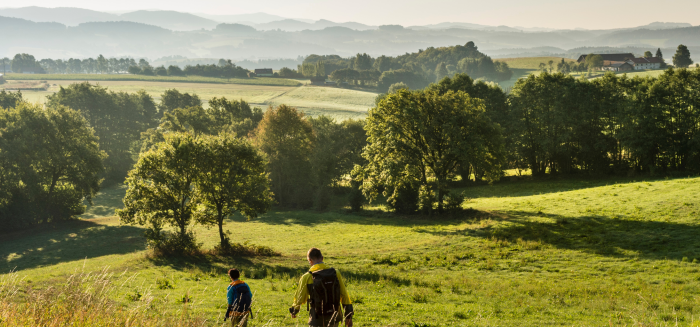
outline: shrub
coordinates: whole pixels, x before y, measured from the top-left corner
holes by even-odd
[[[417,187],[413,185],[408,183],[403,184],[399,185],[394,189],[394,192],[388,200],[387,202],[390,209],[397,213],[406,214],[411,214],[415,213],[418,209],[418,197],[419,195]]]
[[[201,253],[201,243],[196,243],[194,232],[191,231],[187,232],[183,235],[170,233],[160,230],[154,228],[146,229],[145,235],[147,242],[148,248],[152,250],[156,256],[167,255],[196,255]]]
[[[270,247],[262,245],[249,244],[246,242],[242,244],[238,243],[232,243],[229,241],[227,245],[222,247],[221,244],[217,245],[212,251],[212,254],[216,255],[225,256],[264,256],[268,257],[275,256],[280,256],[281,254]]]
[[[350,205],[351,211],[356,212],[360,211],[365,201],[365,199],[360,188],[362,182],[353,179],[350,183],[351,187],[350,192],[348,196],[348,200]]]
[[[448,212],[457,212],[461,210],[462,208],[462,204],[465,202],[466,198],[463,192],[462,193],[456,194],[452,193],[448,193],[445,197],[445,210]]]
[[[434,204],[436,201],[436,196],[434,192],[430,189],[422,185],[419,192],[418,205],[421,212],[425,214],[431,214],[434,208]]]

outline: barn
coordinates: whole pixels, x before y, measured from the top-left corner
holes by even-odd
[[[254,72],[256,76],[261,77],[273,77],[274,75],[273,69],[269,68],[263,68],[261,69],[255,69]]]

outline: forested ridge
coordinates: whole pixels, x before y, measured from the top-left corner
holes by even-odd
[[[310,117],[293,107],[282,105],[262,110],[241,101],[213,98],[206,110],[198,96],[169,89],[158,104],[146,93],[127,94],[84,83],[72,84],[50,96],[45,109],[24,102],[20,93],[0,93],[0,184],[0,221],[11,229],[72,218],[84,211],[83,199],[89,199],[106,183],[126,183],[129,187],[121,215],[125,222],[150,226],[150,240],[166,247],[197,244],[186,228],[190,222],[221,226],[222,217],[238,212],[253,218],[273,205],[289,208],[324,210],[329,204],[331,193],[345,194],[350,210],[361,210],[366,202],[385,199],[390,210],[407,214],[418,212],[438,214],[460,210],[465,197],[449,192],[459,180],[463,184],[502,179],[506,170],[539,178],[544,176],[589,175],[647,176],[700,172],[700,70],[669,68],[659,78],[617,76],[611,73],[595,80],[577,79],[561,73],[543,73],[519,80],[508,95],[498,86],[459,73],[417,91],[395,86],[378,101],[365,120],[336,121],[324,116]],[[229,189],[236,201],[225,203],[214,195],[221,189]],[[179,232],[170,236],[162,230],[165,225],[178,226]],[[221,232],[222,251],[226,249],[227,237]],[[167,184],[169,194],[157,190]]]

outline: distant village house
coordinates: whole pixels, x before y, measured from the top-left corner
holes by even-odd
[[[635,56],[631,53],[621,53],[617,54],[595,54],[601,56],[604,61],[615,62],[624,62],[629,59],[635,58]],[[583,54],[585,55],[582,55],[578,58],[577,62],[581,63],[586,61],[587,54]]]
[[[274,75],[273,69],[265,68],[261,69],[255,69],[254,72],[256,76],[261,77],[273,77]]]
[[[631,64],[624,61],[604,61],[603,65],[602,70],[607,71],[631,71],[635,69],[635,67]]]
[[[609,71],[624,71],[643,70],[660,69],[664,60],[655,57],[649,58],[636,58],[632,53],[620,53],[618,54],[595,54],[602,57],[603,61],[603,66],[600,70]],[[576,60],[580,63],[585,62],[588,55],[582,55]]]
[[[654,57],[651,58],[632,58],[626,61],[628,63],[633,66],[635,70],[659,69],[660,69],[663,61],[662,59]]]

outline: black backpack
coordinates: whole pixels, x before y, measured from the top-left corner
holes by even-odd
[[[335,314],[340,311],[340,286],[335,269],[331,268],[312,272],[313,283],[307,285],[310,298],[310,304],[314,309],[316,316],[326,316]]]

